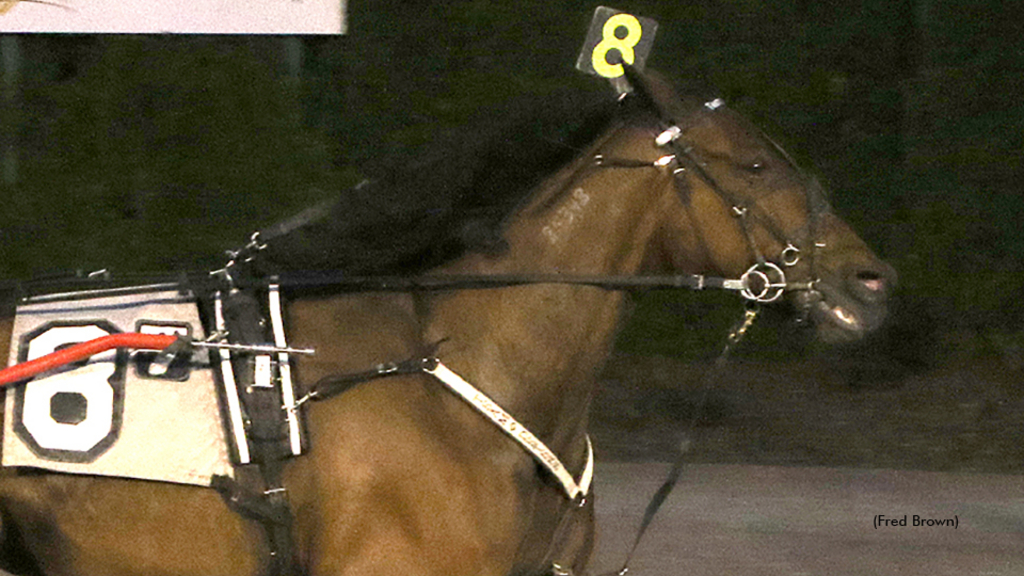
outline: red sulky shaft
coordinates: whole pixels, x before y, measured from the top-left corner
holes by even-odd
[[[0,371],[0,387],[24,380],[34,376],[115,348],[125,348],[151,350],[162,350],[172,344],[179,337],[174,335],[129,333],[117,333],[81,343],[56,351],[33,360],[11,366]]]

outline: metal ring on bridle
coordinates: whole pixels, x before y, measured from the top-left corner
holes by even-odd
[[[799,262],[800,258],[800,249],[790,243],[781,251],[781,260],[784,266],[793,266]]]
[[[740,278],[743,287],[740,291],[741,295],[749,300],[764,303],[773,302],[781,297],[787,285],[785,274],[779,266],[771,262],[765,262],[752,265]],[[759,287],[754,287],[755,282]]]

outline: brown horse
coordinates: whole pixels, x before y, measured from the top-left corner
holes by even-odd
[[[820,334],[830,340],[857,338],[880,324],[894,274],[825,204],[815,184],[743,117],[715,103],[680,100],[662,80],[639,77],[636,111],[621,114],[573,160],[550,175],[505,221],[503,252],[467,253],[435,269],[440,273],[477,274],[547,273],[627,276],[646,272],[711,273],[736,278],[759,260],[777,263],[795,283],[789,299],[815,321]],[[429,375],[416,374],[367,382],[329,400],[305,405],[312,451],[287,465],[284,482],[295,519],[293,533],[296,561],[302,573],[415,575],[582,573],[593,543],[593,498],[575,501],[520,446]],[[576,479],[588,461],[587,416],[598,371],[610,351],[623,302],[623,294],[591,287],[542,284],[499,289],[409,294],[322,295],[297,299],[288,308],[294,344],[317,348],[316,356],[299,364],[305,381],[426,354],[434,342],[438,358],[519,420],[557,455]],[[214,490],[140,481],[6,470],[0,478],[0,500],[9,568],[55,575],[255,575],[268,570],[268,547],[260,526],[231,512]],[[10,339],[11,322],[0,322],[0,343]]]

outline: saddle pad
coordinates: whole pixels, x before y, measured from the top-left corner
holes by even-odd
[[[233,476],[214,376],[206,351],[196,349],[191,359],[178,358],[167,367],[152,363],[158,353],[150,351],[111,350],[61,370],[40,375],[6,394],[1,465],[30,467],[62,472],[152,480],[208,486],[213,475]],[[199,339],[204,336],[194,295],[186,292],[167,291],[83,298],[70,293],[67,300],[30,299],[16,309],[9,363],[25,362],[75,343],[119,332],[184,333]]]

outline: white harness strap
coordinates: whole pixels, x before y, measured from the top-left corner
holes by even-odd
[[[488,397],[438,360],[433,368],[425,367],[424,371],[435,377],[461,398],[499,427],[529,453],[558,480],[569,499],[575,500],[588,494],[593,476],[594,461],[591,440],[587,436],[587,460],[578,484],[558,458],[545,444]]]

